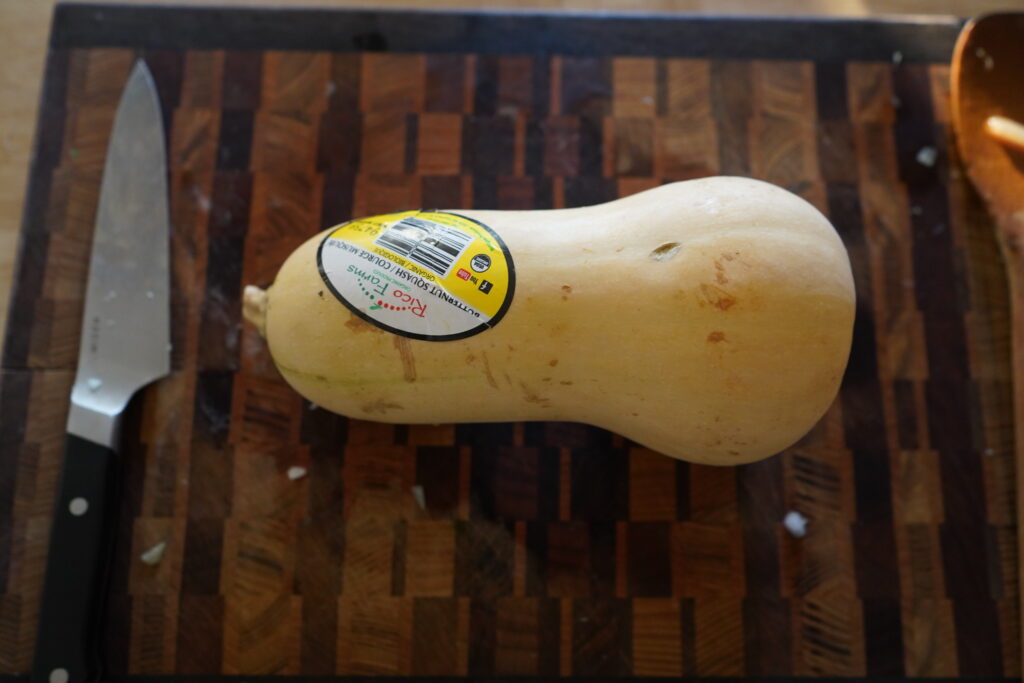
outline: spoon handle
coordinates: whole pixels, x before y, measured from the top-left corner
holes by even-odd
[[[1016,484],[1018,548],[1024,549],[1024,206],[1014,213],[1000,213],[996,215],[998,226],[998,240],[1007,271],[1011,311],[1011,339],[1013,402]],[[1022,652],[1024,652],[1024,561],[1018,561],[1019,631]]]

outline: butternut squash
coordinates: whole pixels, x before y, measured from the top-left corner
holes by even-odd
[[[797,442],[823,416],[836,394],[849,356],[855,307],[855,292],[847,250],[828,220],[808,202],[772,184],[744,178],[716,177],[668,184],[601,205],[582,208],[520,212],[459,210],[446,214],[408,212],[353,222],[313,237],[287,258],[269,289],[245,288],[245,317],[259,328],[283,377],[310,402],[352,418],[399,423],[514,421],[577,421],[606,428],[665,455],[698,463],[733,466],[767,457]],[[503,309],[461,305],[485,288],[503,298]],[[475,232],[472,245],[436,231]],[[475,292],[452,296],[460,281]],[[430,253],[448,260],[428,269]]]

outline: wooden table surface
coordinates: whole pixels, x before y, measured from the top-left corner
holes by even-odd
[[[4,338],[18,236],[21,221],[29,160],[35,127],[45,49],[54,0],[0,0],[0,91],[5,94],[0,100],[0,262],[0,339]],[[1013,7],[1021,8],[1020,0],[767,0],[763,2],[750,0],[538,0],[487,2],[479,0],[379,0],[369,3],[352,0],[307,0],[301,3],[282,0],[218,0],[214,3],[197,0],[176,0],[175,4],[196,4],[362,6],[370,4],[378,8],[507,8],[511,10],[539,8],[551,10],[741,14],[780,14],[854,16],[870,16],[920,14],[949,14],[964,16]],[[130,4],[165,4],[151,0],[132,0]]]

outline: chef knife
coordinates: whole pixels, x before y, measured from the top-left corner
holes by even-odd
[[[113,498],[119,468],[118,455],[121,416],[135,391],[170,372],[169,233],[166,154],[160,107],[155,85],[146,64],[139,60],[132,69],[117,109],[106,157],[92,245],[76,378],[72,389],[62,470],[50,539],[32,675],[33,683],[74,683],[97,680],[100,674],[98,634],[112,535]]]

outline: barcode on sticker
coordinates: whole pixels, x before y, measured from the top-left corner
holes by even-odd
[[[446,276],[453,265],[472,240],[472,236],[451,227],[409,216],[392,225],[376,239],[374,243],[405,257],[442,277]]]

